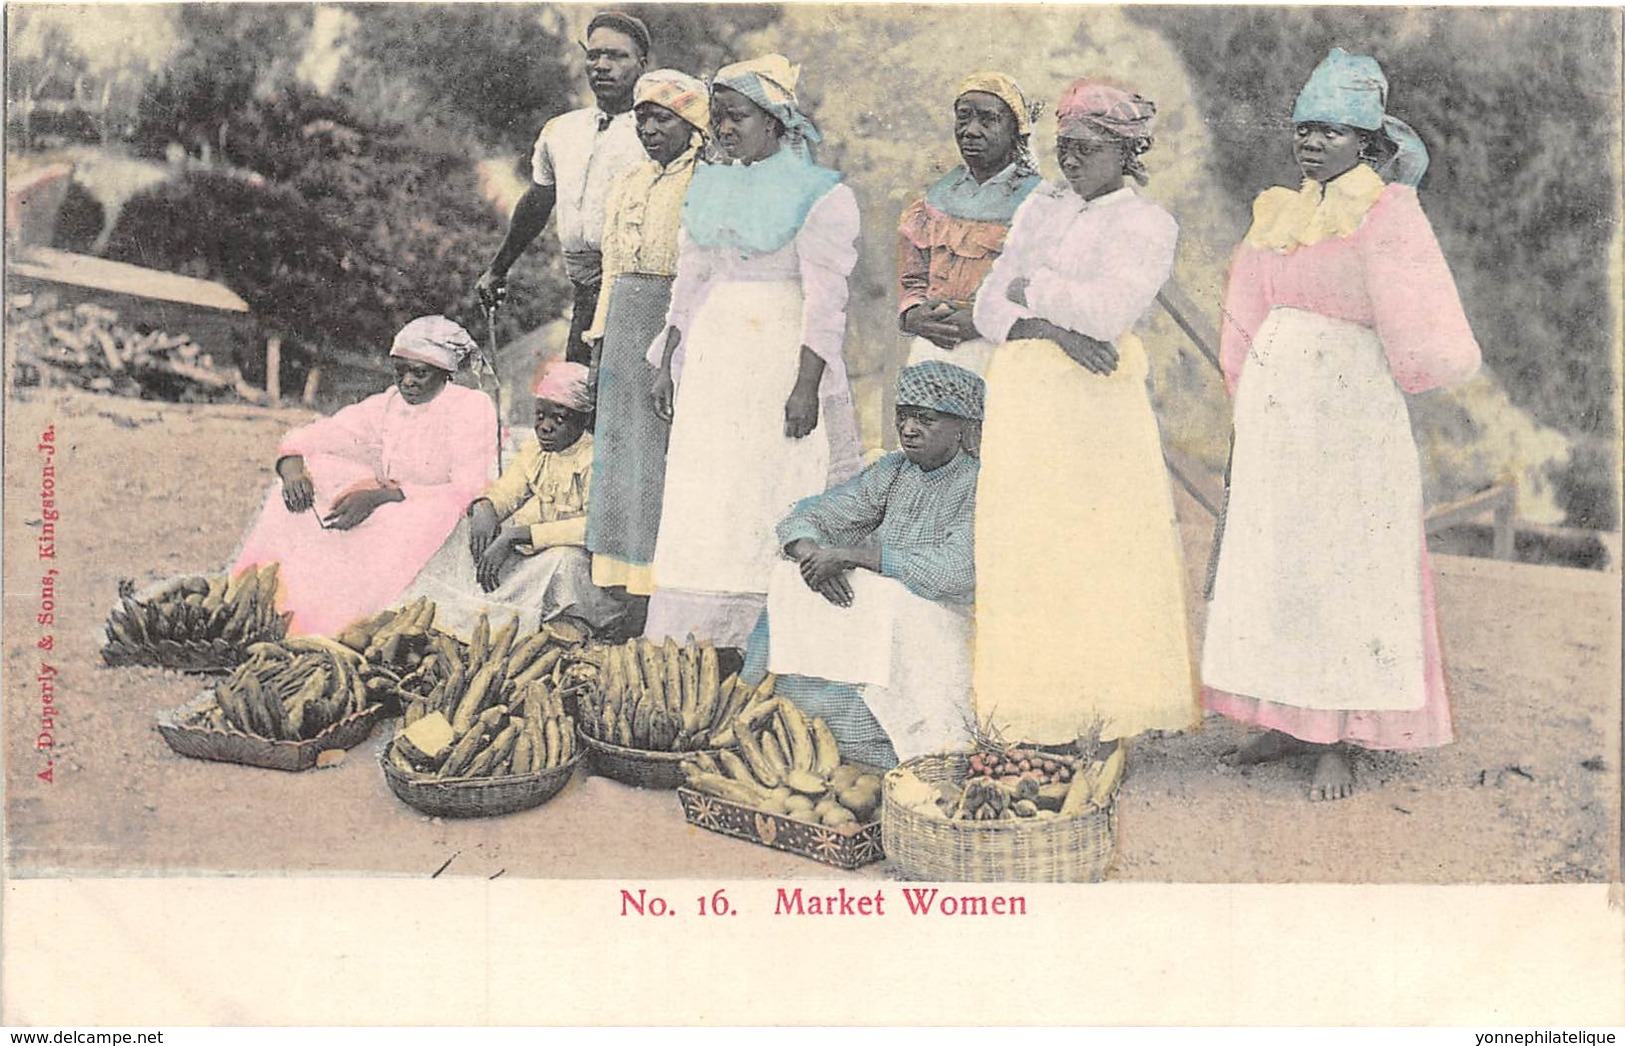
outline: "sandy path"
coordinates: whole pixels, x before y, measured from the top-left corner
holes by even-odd
[[[153,715],[194,695],[196,679],[153,670],[103,668],[97,655],[102,617],[121,576],[137,581],[223,567],[261,498],[277,437],[307,412],[145,403],[62,391],[7,403],[4,629],[7,856],[13,875],[364,872],[427,876],[453,857],[445,875],[577,878],[812,877],[839,874],[821,865],[688,827],[670,793],[643,793],[583,774],[542,809],[487,821],[436,821],[400,804],[388,791],[375,762],[383,731],[333,769],[294,775],[193,761],[172,754],[152,728]],[[1439,557],[1439,596],[1460,741],[1424,755],[1370,754],[1356,764],[1362,791],[1345,803],[1311,805],[1304,800],[1305,764],[1291,763],[1245,771],[1221,767],[1216,756],[1241,736],[1228,723],[1210,718],[1202,732],[1138,744],[1123,794],[1117,879],[1188,882],[1598,882],[1619,875],[1619,576]],[[37,610],[40,458],[32,446],[47,424],[56,427],[59,507],[57,650],[45,659],[58,669],[54,783],[39,782]],[[1209,521],[1185,501],[1187,545],[1194,576],[1206,565]],[[882,864],[855,875],[884,876]]]

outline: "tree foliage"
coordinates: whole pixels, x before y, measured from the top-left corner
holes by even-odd
[[[333,350],[377,352],[409,318],[441,311],[480,332],[484,327],[470,288],[500,238],[503,226],[480,198],[472,162],[460,143],[427,132],[365,126],[350,115],[341,102],[293,87],[250,102],[229,121],[229,168],[195,170],[129,202],[113,232],[108,257],[218,280],[238,291],[263,320],[318,354]],[[559,285],[530,272],[502,315],[505,338],[535,326],[562,307]]]
[[[174,15],[179,47],[159,76],[144,90],[138,108],[134,138],[139,153],[160,158],[173,143],[196,155],[227,146],[230,126],[260,90],[291,80],[292,72],[308,36],[313,8],[302,4],[226,4],[181,4]]]
[[[450,133],[465,132],[487,147],[527,154],[544,119],[570,108],[579,85],[568,51],[573,45],[554,11],[533,5],[479,4],[359,4],[348,7],[354,17],[344,42],[350,50],[339,87],[366,115],[391,120],[432,121]]]

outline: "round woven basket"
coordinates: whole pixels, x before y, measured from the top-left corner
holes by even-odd
[[[578,734],[584,747],[591,752],[594,772],[617,781],[639,788],[672,791],[686,782],[679,765],[683,759],[700,754],[698,751],[664,752],[629,748],[604,742],[578,730]],[[705,750],[714,757],[720,749]]]
[[[380,750],[379,760],[390,789],[404,803],[433,816],[464,818],[497,816],[533,808],[548,801],[564,788],[586,752],[578,749],[570,761],[560,766],[534,773],[485,778],[442,779],[426,775],[405,773],[390,761],[388,744]]]
[[[881,816],[883,847],[897,875],[902,879],[948,882],[1098,882],[1105,878],[1115,852],[1116,816],[1115,795],[1106,810],[1068,818],[985,821],[946,820],[929,817],[896,801],[892,776],[884,778]],[[963,783],[969,774],[969,755],[958,753],[917,757],[899,766],[927,783]]]

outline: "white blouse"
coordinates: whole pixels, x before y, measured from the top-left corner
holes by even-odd
[[[1011,327],[1022,318],[1042,318],[1056,325],[1102,341],[1113,342],[1127,332],[1149,308],[1172,270],[1178,232],[1177,223],[1166,211],[1128,186],[1086,202],[1068,187],[1047,184],[1033,191],[1016,212],[1003,251],[979,289],[972,315],[978,332],[994,343],[1007,341]],[[1028,279],[1024,306],[1008,300],[1007,289],[1016,278]]]

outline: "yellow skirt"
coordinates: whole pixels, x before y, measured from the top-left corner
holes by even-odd
[[[1138,339],[1123,338],[1118,369],[1109,376],[1096,375],[1071,360],[1051,341],[1025,340],[999,346],[989,366],[975,532],[977,581],[974,683],[978,718],[992,723],[1010,740],[1051,744],[1072,741],[1098,723],[1101,739],[1128,738],[1148,730],[1182,730],[1198,723],[1199,711],[1184,602],[1185,580],[1179,534],[1155,416],[1146,390],[1147,360]]]

